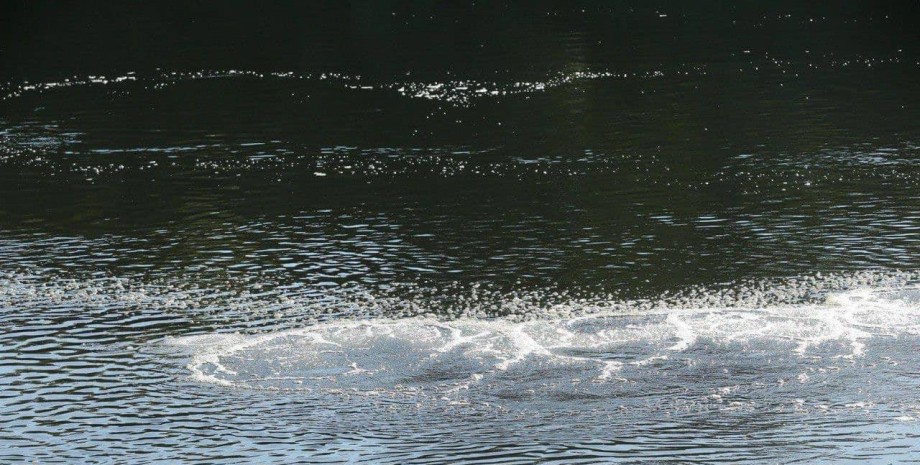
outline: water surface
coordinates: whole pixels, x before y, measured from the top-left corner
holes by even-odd
[[[0,450],[0,461],[54,463],[334,463],[863,462],[910,462],[920,456],[920,358],[920,130],[920,56],[915,3],[856,2],[831,8],[794,2],[678,5],[656,2],[447,5],[436,2],[272,5],[117,5],[86,7],[29,2],[4,6],[0,52]]]

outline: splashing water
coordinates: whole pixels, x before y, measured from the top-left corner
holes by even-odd
[[[533,321],[462,319],[442,321],[421,317],[405,319],[324,323],[304,328],[253,335],[229,334],[170,338],[167,344],[191,349],[192,357],[188,367],[196,380],[232,387],[275,389],[355,389],[361,391],[382,391],[404,387],[439,390],[448,387],[470,389],[497,384],[507,388],[527,379],[539,379],[540,386],[557,386],[576,375],[577,382],[609,383],[614,376],[627,383],[633,373],[651,365],[679,363],[696,364],[700,357],[715,361],[714,352],[733,359],[755,356],[750,370],[770,360],[786,358],[785,363],[795,364],[797,359],[812,359],[845,364],[865,356],[867,346],[885,339],[920,336],[920,303],[917,290],[885,291],[865,288],[828,295],[826,303],[756,307],[721,307],[628,312],[628,306],[617,311],[570,318],[540,318]],[[549,378],[539,375],[550,369]]]

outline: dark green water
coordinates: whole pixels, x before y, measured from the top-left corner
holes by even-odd
[[[920,6],[914,2],[852,2],[830,5],[793,2],[610,2],[428,2],[243,4],[3,2],[0,17],[0,461],[48,463],[346,463],[803,462],[906,462],[920,457],[919,359],[920,183]]]

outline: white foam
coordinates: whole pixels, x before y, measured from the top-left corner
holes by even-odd
[[[668,349],[672,351],[684,351],[697,341],[697,335],[692,328],[681,319],[677,313],[672,313],[668,315],[667,322],[675,328],[679,341]]]
[[[876,289],[859,289],[831,295],[826,303],[748,307],[658,309],[634,312],[612,311],[577,317],[542,318],[530,321],[464,318],[448,321],[422,317],[324,323],[304,328],[256,335],[227,334],[170,338],[167,343],[192,349],[188,368],[195,380],[224,386],[281,389],[353,387],[360,390],[392,389],[403,385],[415,388],[462,387],[503,379],[543,378],[546,383],[558,382],[563,373],[578,373],[575,378],[609,383],[616,372],[624,380],[623,368],[637,370],[682,360],[693,362],[695,347],[729,352],[754,347],[766,358],[792,356],[804,359],[855,359],[865,356],[868,344],[877,339],[917,334],[920,327],[920,302],[908,299],[912,290],[893,292]],[[802,371],[798,382],[808,382],[810,374]],[[274,381],[299,379],[297,386]]]

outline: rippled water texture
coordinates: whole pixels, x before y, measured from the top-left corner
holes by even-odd
[[[448,5],[436,2],[263,5],[62,5],[7,2],[0,21],[0,463],[713,463],[906,463],[920,460],[920,68],[919,6],[911,2],[857,2],[833,6],[787,2],[720,4],[604,3]]]

